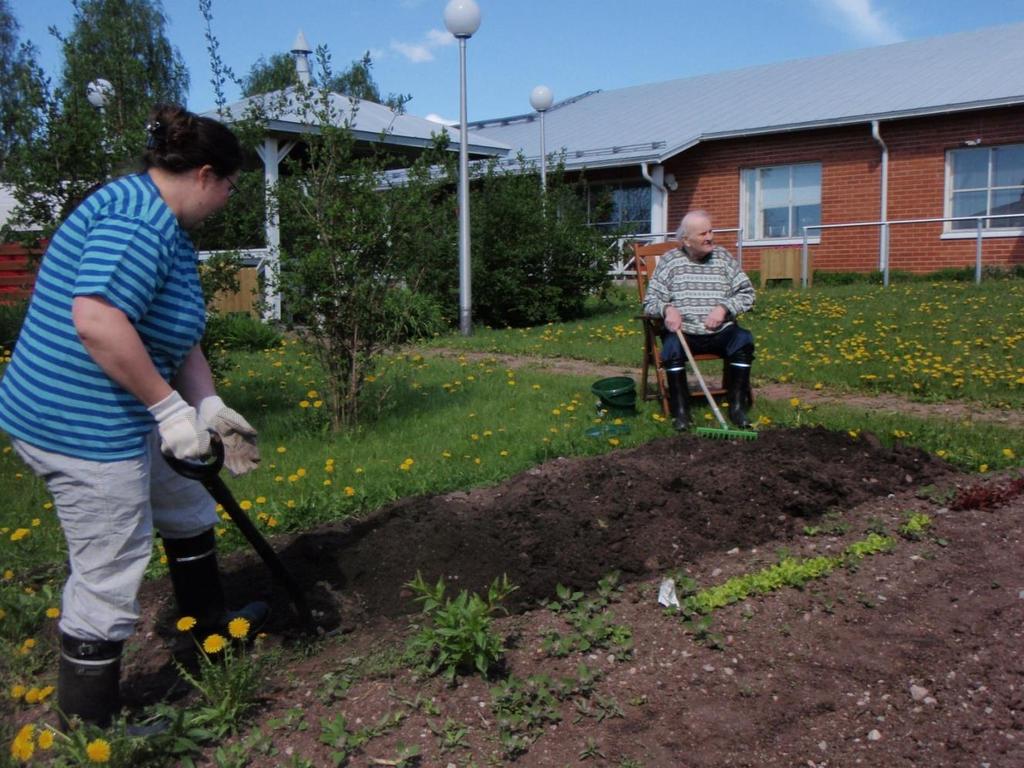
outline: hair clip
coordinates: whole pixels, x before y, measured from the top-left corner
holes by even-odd
[[[157,149],[162,141],[157,137],[157,133],[162,127],[160,121],[155,121],[146,124],[145,128],[148,134],[146,145],[146,149]]]

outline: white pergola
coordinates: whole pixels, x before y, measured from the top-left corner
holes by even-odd
[[[300,88],[308,88],[310,83],[308,55],[312,52],[300,30],[292,49],[301,86],[246,98],[204,114],[227,123],[240,121],[254,115],[263,115],[265,135],[257,151],[264,168],[264,183],[268,201],[264,248],[243,251],[262,274],[277,275],[280,251],[280,223],[269,198],[278,181],[280,165],[303,137],[317,132],[321,116],[310,114],[308,95],[300,95]],[[350,98],[340,93],[315,93],[313,100],[321,110],[326,104],[333,123],[338,126],[347,125],[356,141],[367,144],[382,144],[415,152],[429,148],[438,133],[448,131],[452,147],[458,147],[461,138],[458,129],[416,116],[398,113],[379,103]],[[509,146],[468,132],[469,151],[476,158],[503,156],[509,152]],[[280,295],[272,280],[265,280],[265,319],[280,319]]]

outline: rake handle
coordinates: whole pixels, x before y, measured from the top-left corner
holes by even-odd
[[[702,375],[691,352],[683,334],[679,328],[675,332],[681,344],[690,365],[696,377],[706,399],[723,430],[728,430],[729,428]]]

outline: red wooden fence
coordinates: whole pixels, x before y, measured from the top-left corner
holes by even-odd
[[[45,251],[46,242],[41,240],[37,247],[29,249],[18,243],[0,243],[0,304],[9,304],[26,299],[31,295],[35,280],[35,276],[41,254]]]

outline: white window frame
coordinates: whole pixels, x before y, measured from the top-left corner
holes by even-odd
[[[802,234],[794,234],[784,237],[770,237],[758,236],[757,222],[750,222],[746,201],[747,195],[746,182],[747,172],[756,172],[759,179],[761,170],[787,168],[791,169],[798,166],[819,166],[819,207],[821,203],[821,191],[822,163],[818,161],[803,162],[783,163],[774,165],[747,167],[740,168],[739,200],[740,221],[743,237],[742,241],[744,246],[777,246],[800,245],[804,242]],[[811,229],[808,234],[808,244],[819,244],[821,230]],[[755,200],[756,211],[761,211],[762,201],[759,183]],[[792,170],[790,170],[790,199],[788,208],[792,209]]]
[[[986,213],[991,213],[991,196],[993,189],[1012,189],[1019,185],[1007,187],[992,187],[992,150],[1003,147],[1024,147],[1024,144],[1016,143],[994,145],[976,148],[966,147],[957,147],[946,150],[945,157],[944,205],[943,218],[953,217],[953,164],[952,160],[954,152],[986,149],[988,153],[987,171],[988,175],[987,186],[983,189],[987,192]],[[1024,227],[999,226],[999,219],[982,224],[982,238],[1019,237],[1024,235]],[[940,239],[977,239],[977,226],[966,229],[953,229],[954,222],[946,220],[943,224],[943,233]],[[970,188],[979,191],[983,188]]]

